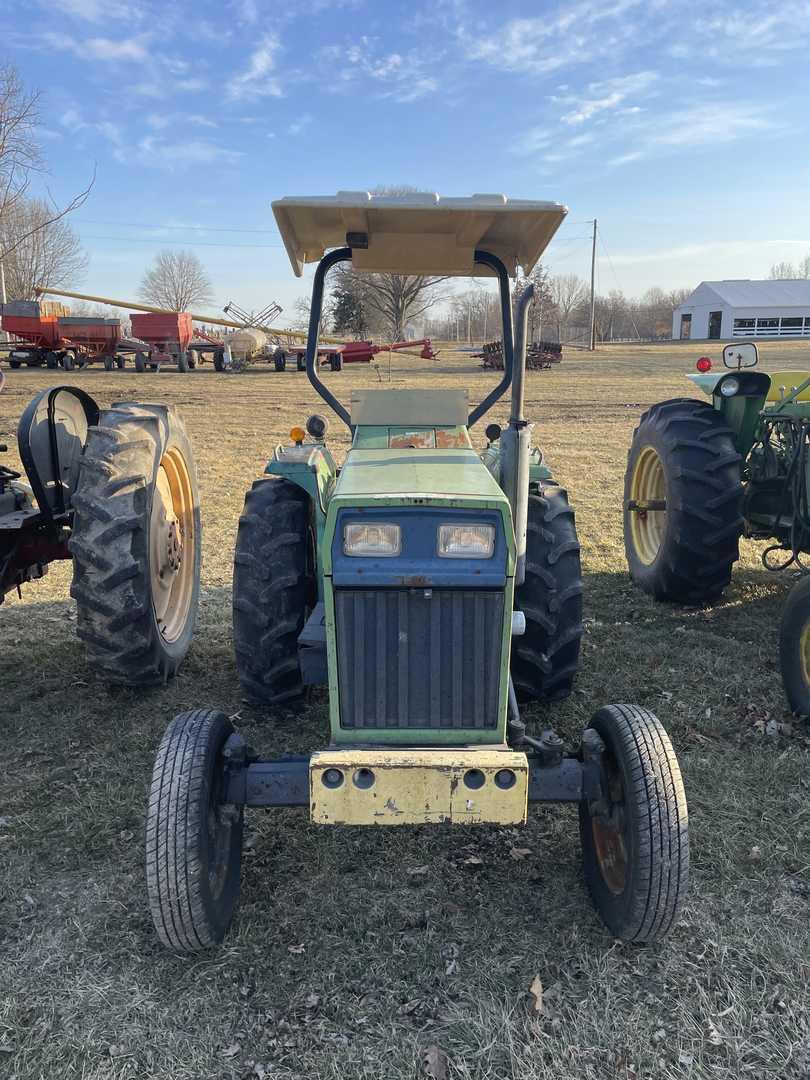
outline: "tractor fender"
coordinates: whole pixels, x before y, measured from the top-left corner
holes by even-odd
[[[272,458],[266,466],[265,473],[282,477],[302,488],[309,496],[316,508],[316,515],[325,517],[328,501],[336,479],[337,471],[335,463],[329,450],[322,443],[307,443],[290,447],[278,445]]]
[[[19,453],[40,511],[45,517],[53,518],[69,511],[78,480],[80,460],[88,437],[89,428],[98,424],[100,412],[98,405],[91,396],[77,387],[63,386],[48,389],[35,396],[23,412],[18,428],[18,443]]]

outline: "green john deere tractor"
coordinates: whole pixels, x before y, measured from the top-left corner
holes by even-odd
[[[524,702],[556,700],[570,693],[580,654],[582,582],[573,510],[531,440],[532,425],[524,416],[525,335],[530,291],[520,301],[515,345],[508,275],[531,270],[567,212],[558,204],[482,196],[446,199],[428,195],[389,197],[344,192],[335,198],[287,198],[274,203],[274,212],[296,275],[316,259],[306,363],[310,384],[351,432],[352,445],[341,468],[326,446],[327,421],[317,414],[291,433],[294,446],[280,447],[247,495],[236,544],[233,607],[237,667],[246,698],[264,707],[291,706],[309,684],[329,686],[330,737],[325,747],[306,758],[260,759],[222,712],[209,708],[183,713],[170,723],[157,753],[146,821],[147,881],[151,911],[160,940],[177,952],[191,952],[220,942],[236,910],[239,887],[244,808],[302,806],[317,826],[524,824],[529,802],[568,802],[578,806],[585,876],[597,909],[614,936],[641,942],[655,941],[672,927],[687,888],[688,815],[678,764],[664,728],[652,713],[629,704],[600,707],[572,752],[551,728],[530,736],[519,711]],[[474,408],[460,390],[354,390],[347,410],[317,376],[316,357],[325,275],[332,266],[349,260],[358,272],[494,276],[499,280],[505,367],[500,383]],[[490,423],[484,452],[474,450],[470,431],[511,387],[511,415],[506,429]]]
[[[701,357],[689,378],[711,401],[679,398],[658,403],[642,415],[629,451],[624,494],[624,531],[627,560],[633,581],[657,599],[694,605],[717,600],[729,583],[740,537],[774,540],[762,554],[763,565],[770,571],[805,570],[801,556],[810,552],[810,371],[757,372],[757,346],[750,342],[733,342],[723,348],[723,370],[713,371],[711,358]],[[810,578],[804,578],[790,592],[780,628],[780,657],[784,686],[792,710],[810,717]]]

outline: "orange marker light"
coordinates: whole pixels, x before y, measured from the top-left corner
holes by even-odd
[[[294,426],[290,432],[290,437],[296,445],[301,445],[303,442],[306,434],[305,429],[299,426]]]

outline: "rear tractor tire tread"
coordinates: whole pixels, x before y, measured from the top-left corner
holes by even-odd
[[[560,700],[570,695],[577,670],[582,634],[582,581],[579,545],[576,532],[574,510],[569,504],[566,491],[550,483],[529,494],[526,573],[524,583],[516,588],[515,605],[526,617],[526,634],[513,639],[511,671],[518,700],[524,702],[535,700],[548,702]]]
[[[281,704],[299,697],[304,690],[298,658],[298,637],[303,628],[312,587],[307,568],[310,521],[310,499],[304,490],[284,479],[269,478],[255,481],[247,496],[239,524],[234,562],[233,607],[234,635],[238,674],[246,700],[254,704]]]
[[[667,523],[658,555],[648,566],[637,555],[633,544],[630,515],[635,511],[624,510],[625,549],[630,572],[636,584],[656,599],[696,605],[717,600],[729,583],[734,562],[739,558],[739,539],[743,531],[741,459],[734,446],[734,434],[720,413],[709,404],[694,399],[678,398],[656,404],[643,414],[633,435],[625,480],[624,507],[631,498],[632,472],[639,453],[646,446],[653,445],[665,470],[667,493]]]
[[[162,684],[173,676],[188,651],[195,626],[199,592],[200,526],[195,467],[189,441],[179,416],[169,406],[140,407],[126,403],[103,412],[96,427],[90,427],[80,469],[80,480],[73,500],[74,522],[69,546],[74,566],[71,593],[78,607],[77,633],[85,645],[88,662],[100,678],[111,684],[137,686]],[[171,445],[177,446],[184,456],[192,484],[196,533],[193,556],[195,560],[193,593],[185,625],[175,641],[167,642],[162,635],[153,609],[149,557],[149,530],[154,482],[163,453]]]
[[[810,718],[810,684],[808,680],[808,659],[805,654],[806,635],[810,633],[810,574],[792,587],[785,602],[779,628],[779,647],[780,667],[784,689],[791,711],[795,714],[806,719]]]

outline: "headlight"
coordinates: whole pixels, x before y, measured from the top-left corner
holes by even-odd
[[[740,388],[740,383],[738,379],[732,375],[722,380],[720,387],[720,392],[723,397],[730,397],[736,395]]]
[[[438,532],[438,556],[452,558],[490,558],[494,552],[495,526],[488,524],[446,524],[440,526]]]
[[[343,540],[343,552],[348,556],[381,557],[399,556],[401,548],[401,531],[399,526],[394,524],[354,523],[345,525]]]

